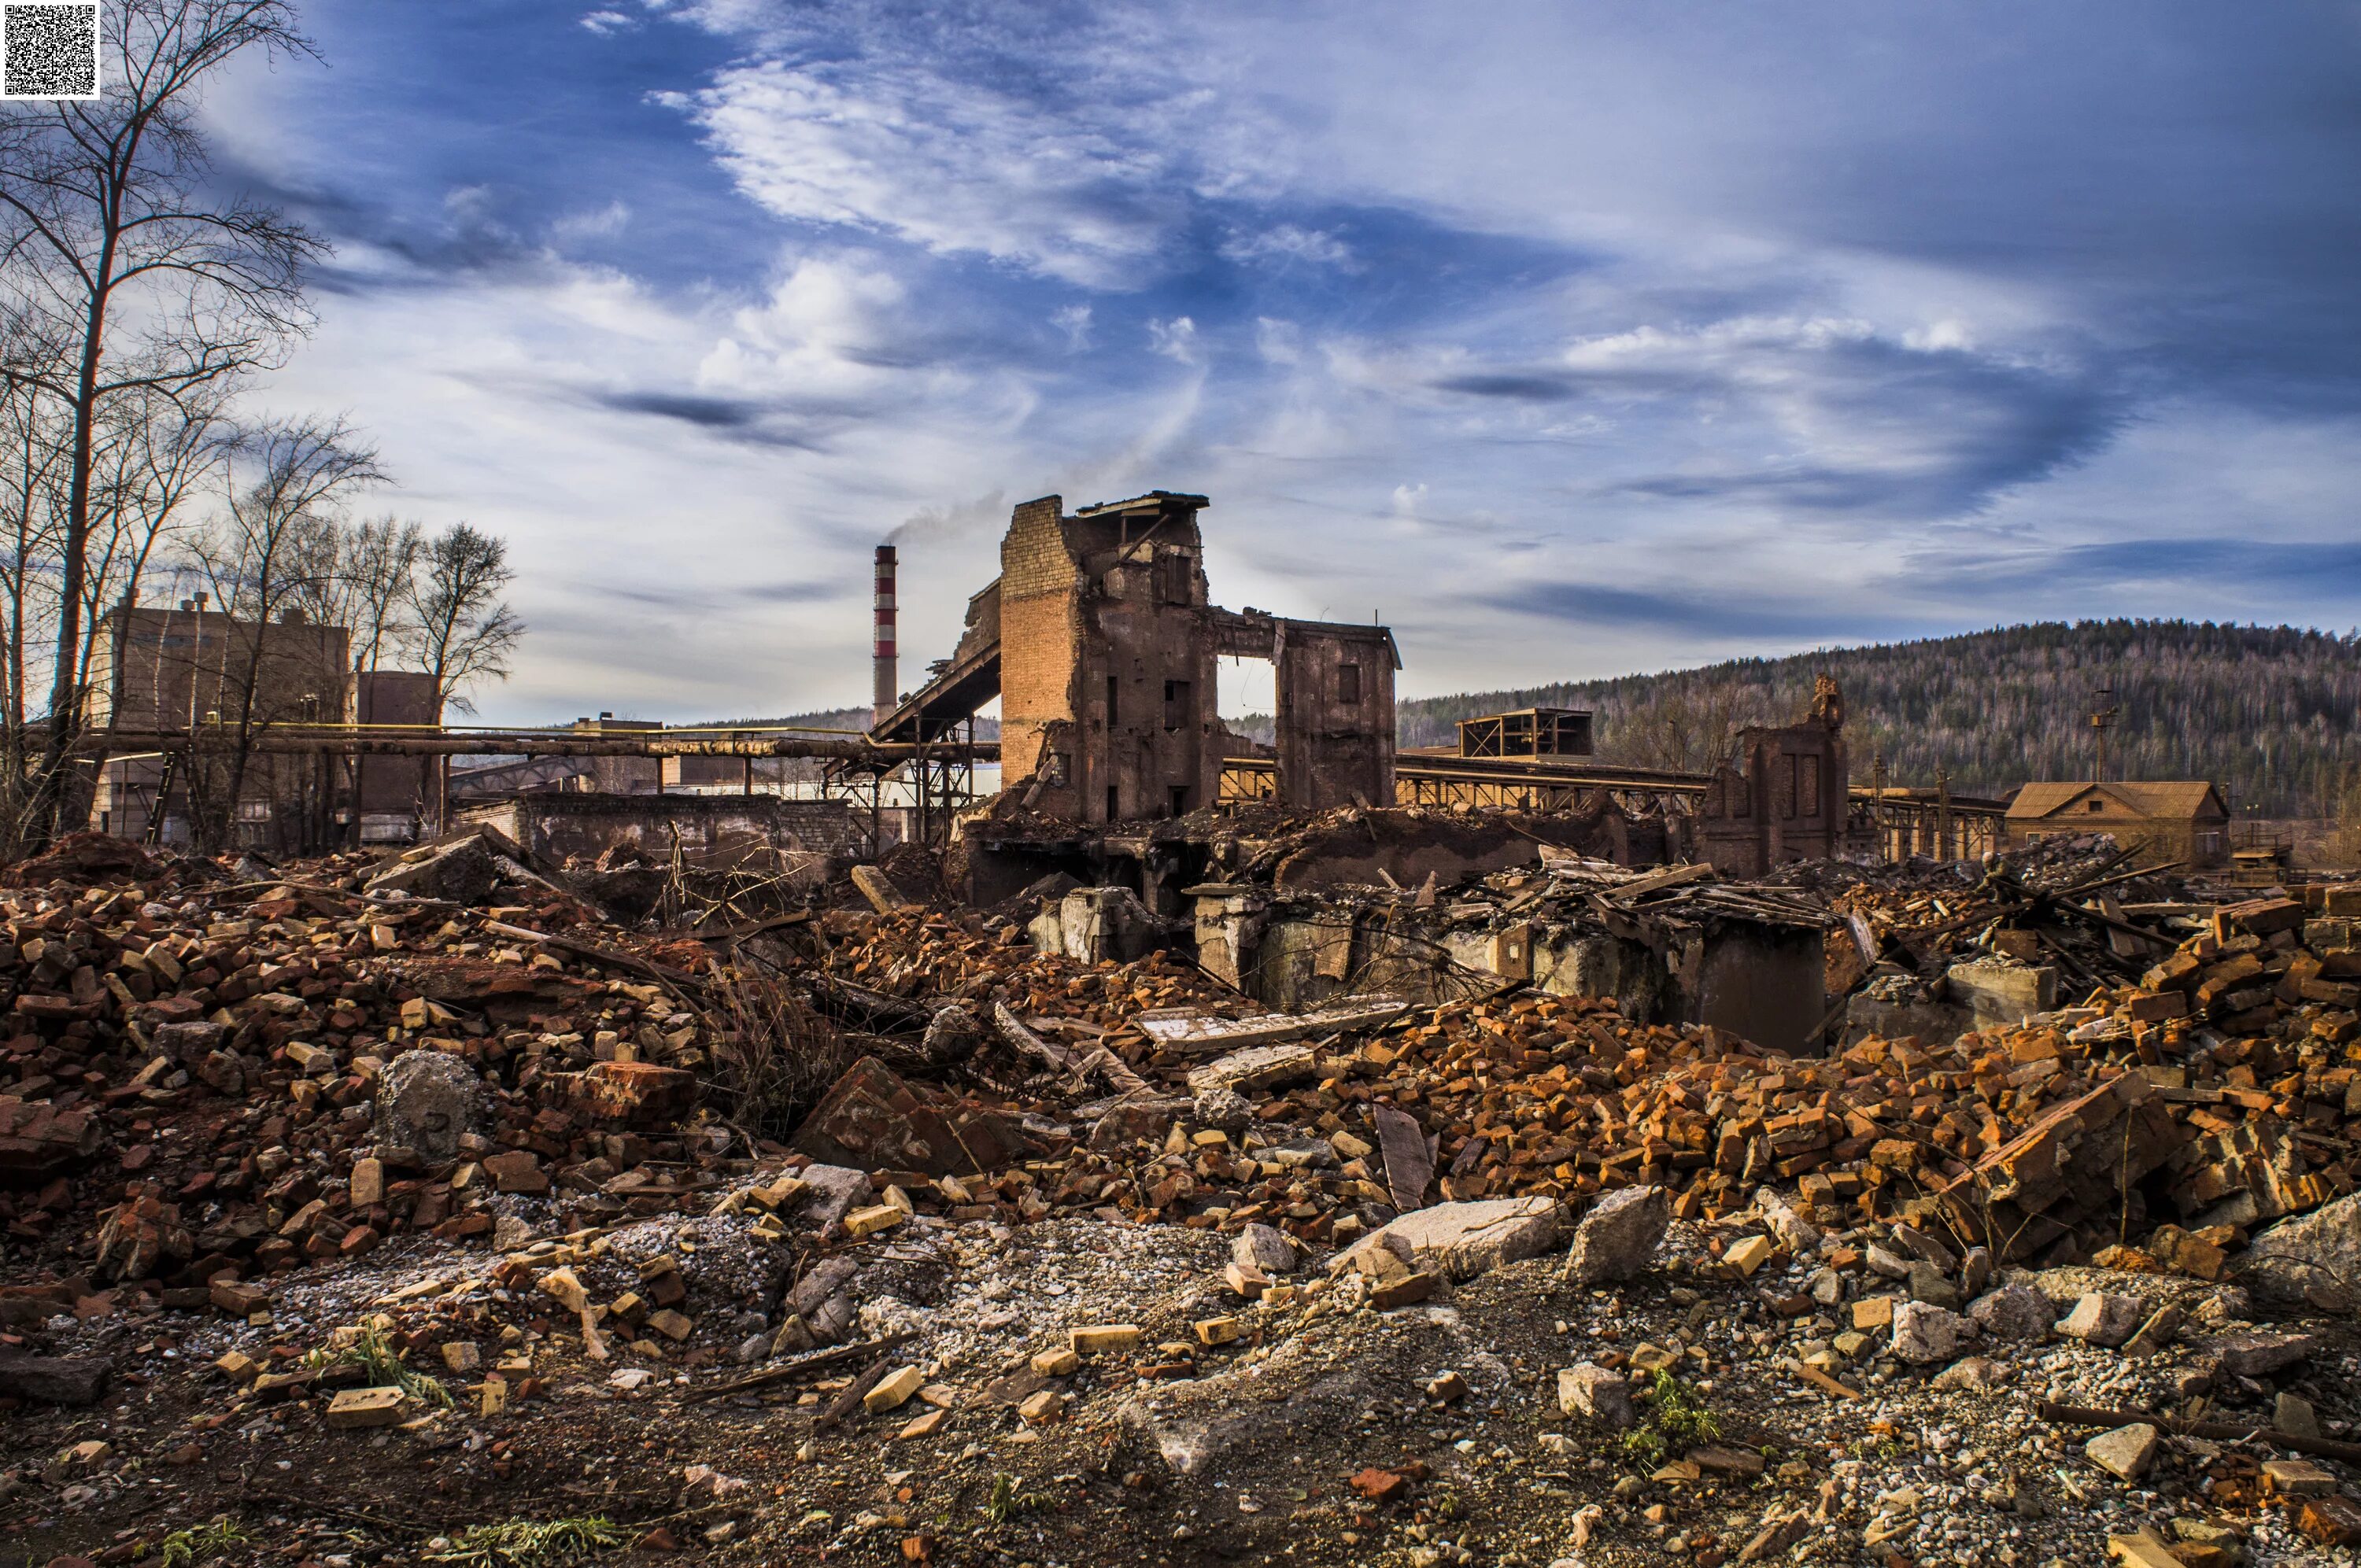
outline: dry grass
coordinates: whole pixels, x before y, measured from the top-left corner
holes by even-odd
[[[730,1122],[750,1138],[785,1139],[851,1062],[852,1056],[833,1027],[785,986],[748,973],[741,966],[727,966],[718,970],[708,992],[721,1025],[713,1051],[719,1088],[728,1101]]]

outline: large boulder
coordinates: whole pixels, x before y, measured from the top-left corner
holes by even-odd
[[[1336,1271],[1351,1265],[1357,1255],[1373,1248],[1389,1248],[1414,1270],[1438,1270],[1455,1279],[1465,1279],[1506,1263],[1540,1255],[1555,1246],[1560,1234],[1556,1202],[1545,1197],[1447,1202],[1401,1215],[1359,1241],[1330,1264]]]
[[[433,1165],[456,1159],[465,1135],[487,1134],[490,1112],[482,1081],[472,1066],[461,1058],[431,1048],[417,1048],[395,1057],[379,1077],[375,1097],[375,1135],[380,1155]]]
[[[1587,1285],[1629,1279],[1648,1266],[1668,1226],[1671,1212],[1668,1193],[1661,1185],[1620,1190],[1605,1195],[1576,1227],[1565,1272],[1576,1283]]]
[[[2280,1307],[2308,1306],[2325,1310],[2345,1310],[2361,1299],[2361,1192],[2334,1201],[2307,1214],[2281,1221],[2254,1238],[2244,1261],[2242,1280],[2257,1299]]]

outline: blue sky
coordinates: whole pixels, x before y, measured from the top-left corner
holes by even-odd
[[[905,667],[947,652],[1013,502],[1055,490],[1074,505],[1162,488],[1204,491],[1213,590],[1224,604],[1396,625],[1411,696],[2048,619],[2129,613],[2350,627],[2361,621],[2361,9],[2153,4],[1415,5],[834,4],[777,0],[312,0],[305,12],[328,63],[242,71],[211,99],[224,179],[272,195],[335,240],[313,338],[266,393],[277,406],[346,412],[378,437],[393,484],[368,503],[439,524],[464,517],[511,539],[530,635],[514,680],[481,705],[493,719],[782,713],[862,699],[868,552],[890,532],[904,544]]]

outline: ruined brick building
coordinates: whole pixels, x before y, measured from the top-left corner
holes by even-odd
[[[1265,659],[1275,664],[1278,800],[1303,812],[1351,804],[1390,805],[1394,799],[1396,644],[1385,626],[1318,622],[1221,609],[1210,603],[1197,514],[1210,504],[1203,496],[1155,492],[1067,512],[1057,495],[1017,505],[1003,542],[1001,576],[972,598],[960,648],[927,685],[882,717],[873,734],[883,740],[934,739],[999,696],[1003,787],[1030,806],[1073,822],[1098,825],[1181,817],[1216,801],[1224,754],[1234,743],[1216,716],[1216,662],[1223,656]]]

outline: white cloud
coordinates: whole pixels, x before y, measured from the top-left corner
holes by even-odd
[[[1169,320],[1150,320],[1147,328],[1151,352],[1186,365],[1200,364],[1197,328],[1191,317],[1183,315]]]
[[[1065,338],[1069,352],[1079,353],[1090,348],[1093,309],[1087,303],[1072,303],[1059,308],[1051,313],[1050,323]]]
[[[977,253],[1091,288],[1119,287],[1148,270],[1184,209],[1170,190],[1175,171],[1164,155],[1119,130],[1077,122],[1058,104],[1032,104],[983,83],[955,80],[914,63],[873,64],[864,69],[771,60],[727,71],[696,100],[696,116],[745,193],[782,218],[887,233],[940,253]]]
[[[610,9],[601,9],[587,14],[579,19],[579,25],[586,29],[601,36],[608,36],[641,26],[640,19],[624,13]]]
[[[1332,234],[1283,222],[1277,226],[1251,234],[1235,235],[1223,244],[1220,252],[1224,258],[1241,263],[1279,264],[1301,263],[1322,267],[1351,269],[1356,261],[1350,247]]]
[[[630,224],[632,210],[618,197],[598,210],[564,214],[551,225],[551,237],[554,244],[563,247],[590,239],[612,237],[622,233]]]
[[[867,254],[851,253],[837,258],[796,259],[762,303],[733,312],[730,330],[700,361],[696,380],[704,389],[742,393],[833,397],[873,392],[904,373],[890,363],[891,314],[906,297],[903,286]]]
[[[1266,362],[1280,366],[1293,366],[1301,361],[1303,354],[1301,331],[1294,323],[1264,315],[1257,320],[1256,344],[1257,352]]]

